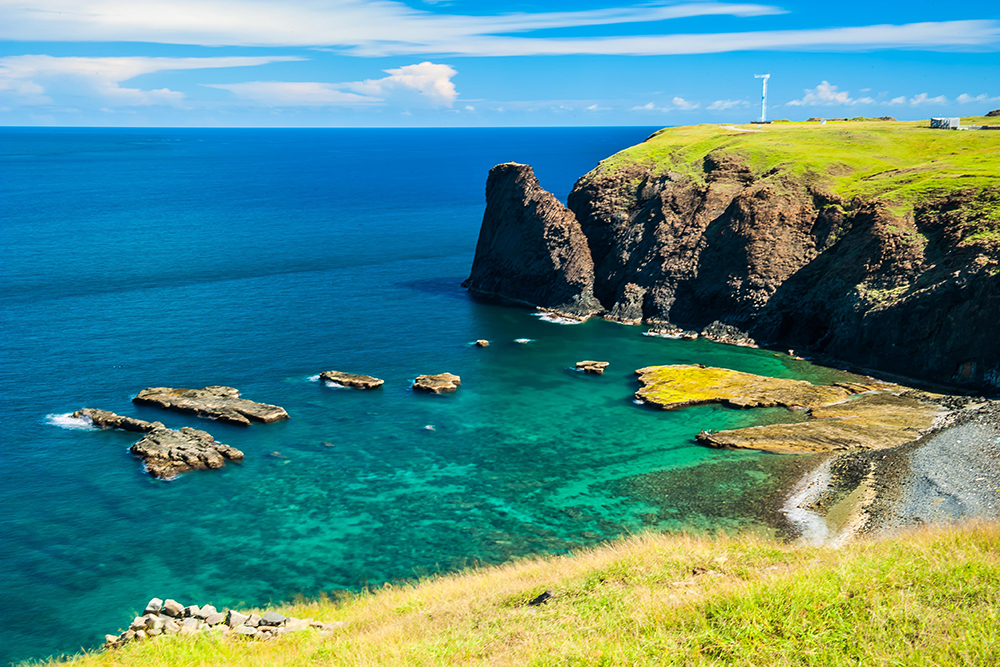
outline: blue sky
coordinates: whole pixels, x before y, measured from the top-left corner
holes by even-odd
[[[769,118],[790,118],[891,115],[904,120],[940,115],[979,115],[1000,106],[1000,2],[801,2],[752,3],[700,1],[618,3],[590,0],[497,3],[463,0],[0,0],[0,125],[137,126],[450,126],[671,125],[701,122],[746,122],[759,116],[760,83],[753,75],[769,72]]]

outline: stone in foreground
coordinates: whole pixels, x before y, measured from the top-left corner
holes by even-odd
[[[354,374],[338,371],[328,371],[320,374],[320,380],[331,382],[350,388],[361,389],[373,389],[384,385],[384,380],[367,375],[358,374]]]
[[[142,390],[132,401],[138,404],[147,405],[192,414],[204,418],[213,419],[233,424],[249,426],[252,421],[269,423],[289,418],[286,411],[278,406],[260,403],[241,398],[238,389],[224,386],[209,386],[202,389],[155,387]]]
[[[804,422],[789,424],[777,424],[724,431],[698,433],[697,439],[699,443],[714,447],[727,448],[753,449],[776,453],[817,453],[864,449],[885,449],[899,446],[918,439],[926,430],[931,428],[935,419],[942,411],[941,407],[910,397],[880,393],[864,396],[831,406],[814,408],[810,412],[810,419]]]
[[[609,362],[600,361],[584,360],[576,363],[576,369],[584,371],[585,373],[592,374],[602,375],[605,369],[609,364]]]
[[[765,377],[727,369],[692,365],[647,366],[636,371],[643,386],[635,393],[636,397],[646,403],[669,409],[712,403],[718,403],[733,408],[784,407],[814,408],[840,402],[852,395],[868,391],[887,390],[894,386],[872,380],[864,383],[843,382],[830,385],[814,385],[806,381]]]
[[[437,394],[450,393],[454,393],[461,384],[460,376],[449,373],[442,373],[434,375],[421,375],[416,378],[413,385],[413,390],[428,392]]]

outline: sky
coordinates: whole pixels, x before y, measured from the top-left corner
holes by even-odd
[[[469,0],[0,0],[0,125],[222,127],[357,127],[677,125],[704,122],[749,122],[761,116],[761,74],[768,74],[768,118],[891,116],[901,119],[980,115],[1000,106],[1000,2],[889,2],[780,0],[769,4],[694,0],[613,3],[607,0],[492,2]]]

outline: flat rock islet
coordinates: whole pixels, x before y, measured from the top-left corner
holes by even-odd
[[[248,426],[254,421],[265,423],[270,423],[290,418],[285,409],[279,406],[256,402],[241,398],[240,393],[236,388],[224,386],[208,386],[201,389],[158,387],[147,388],[139,392],[133,400],[136,404],[152,406],[195,415],[199,417],[216,420],[232,424]]]
[[[584,360],[582,361],[576,362],[576,369],[584,372],[590,374],[602,375],[605,369],[609,366],[609,362],[603,361]]]
[[[73,413],[73,417],[90,420],[94,426],[107,429],[118,429],[145,434],[143,438],[131,446],[129,452],[144,462],[146,472],[154,477],[168,480],[188,471],[215,469],[223,467],[226,461],[243,461],[244,453],[238,449],[217,441],[207,432],[192,428],[171,429],[158,422],[148,422],[133,418],[121,416],[109,411],[94,409],[82,409]]]
[[[461,384],[461,380],[460,376],[446,372],[446,373],[427,375],[421,375],[416,378],[413,384],[413,390],[418,391],[438,394],[449,393],[454,393]]]
[[[360,374],[353,374],[340,371],[327,371],[320,374],[320,379],[324,381],[335,383],[345,387],[357,389],[374,389],[384,385],[384,380],[372,376]]]

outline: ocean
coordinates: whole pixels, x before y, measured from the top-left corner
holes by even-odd
[[[832,372],[774,352],[643,336],[644,329],[594,320],[575,326],[543,321],[529,310],[478,301],[459,286],[470,270],[483,210],[488,168],[505,160],[532,164],[542,184],[564,201],[576,179],[614,152],[641,141],[657,128],[481,129],[0,129],[0,622],[0,663],[96,648],[155,596],[187,604],[262,605],[545,553],[564,553],[635,531],[745,529],[767,525],[758,510],[794,457],[705,449],[692,442],[697,432],[791,418],[787,410],[743,412],[711,406],[668,412],[633,403],[634,369],[653,364],[697,362],[782,377],[827,381]],[[150,479],[127,450],[136,434],[79,429],[66,415],[85,406],[202,430],[246,452],[245,462],[164,482]],[[236,386],[245,397],[286,407],[289,421],[243,428],[133,405],[130,397],[149,386],[201,387]],[[315,377],[325,369],[371,374],[386,380],[382,389],[367,392],[327,387]],[[409,389],[415,375],[448,371],[462,376],[462,388],[448,396],[418,395]],[[572,370],[581,358],[610,361],[606,375],[593,377]]]

